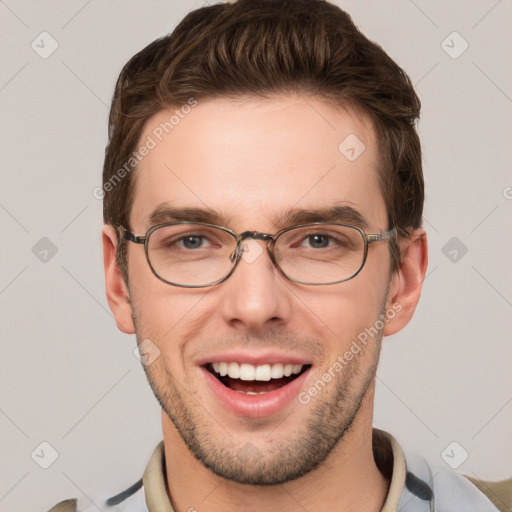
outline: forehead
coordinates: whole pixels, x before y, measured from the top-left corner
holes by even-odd
[[[352,109],[335,108],[318,99],[295,96],[279,96],[268,99],[215,99],[198,102],[194,107],[161,111],[148,120],[139,143],[150,148],[140,162],[134,177],[136,181],[130,220],[133,229],[140,231],[150,228],[151,213],[165,205],[175,208],[199,208],[217,212],[234,229],[276,229],[275,222],[290,210],[327,208],[336,205],[348,205],[361,213],[371,227],[385,228],[386,213],[377,177],[378,149],[372,124],[367,117]]]

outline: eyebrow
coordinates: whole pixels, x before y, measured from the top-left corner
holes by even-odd
[[[275,217],[274,221],[274,225],[280,229],[295,225],[319,222],[332,223],[347,223],[364,229],[368,229],[368,222],[365,218],[358,210],[351,206],[344,204],[335,204],[327,207],[310,209],[294,208],[282,212]],[[191,207],[179,208],[173,207],[167,203],[162,203],[155,208],[150,214],[148,218],[149,227],[168,222],[179,222],[183,221],[213,224],[227,227],[230,223],[230,219],[219,212],[209,208],[203,208]]]
[[[155,208],[148,217],[148,222],[150,227],[159,224],[170,222],[179,222],[184,221],[206,223],[220,225],[227,225],[230,220],[215,210],[208,208],[202,208],[192,207],[178,208],[170,206],[168,203],[162,203]]]
[[[362,214],[358,210],[351,206],[343,204],[334,204],[334,205],[322,208],[310,209],[300,209],[294,208],[282,213],[278,220],[278,224],[287,226],[299,224],[305,224],[318,222],[333,223],[347,223],[364,229],[368,228],[368,222]]]

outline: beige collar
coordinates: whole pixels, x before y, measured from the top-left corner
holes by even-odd
[[[405,458],[402,449],[393,436],[379,429],[373,429],[374,445],[377,449],[373,451],[378,466],[385,465],[385,461],[380,459],[388,458],[391,462],[390,446],[392,453],[392,473],[389,491],[381,512],[396,512],[405,482],[406,470]],[[143,477],[143,483],[146,502],[149,512],[174,512],[167,493],[164,441],[161,441],[155,448],[147,465]]]
[[[386,500],[380,512],[396,512],[398,507],[405,483],[406,473],[406,465],[404,453],[395,438],[385,431],[373,428],[374,443],[379,443],[379,441],[386,442],[391,446],[392,452],[392,472],[390,486]],[[377,459],[376,452],[374,452],[375,459]]]

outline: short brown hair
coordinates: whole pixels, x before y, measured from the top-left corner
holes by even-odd
[[[170,35],[156,40],[130,59],[121,72],[116,85],[109,118],[109,141],[106,150],[103,172],[104,203],[103,208],[105,223],[128,228],[135,181],[133,173],[124,171],[120,180],[113,181],[136,149],[147,120],[159,110],[180,107],[193,98],[197,101],[218,97],[267,96],[279,93],[298,93],[316,97],[335,105],[356,107],[373,121],[379,143],[380,164],[379,175],[381,189],[387,208],[389,228],[395,227],[400,236],[406,236],[410,229],[421,227],[424,195],[420,141],[414,125],[419,118],[420,102],[406,73],[376,44],[368,40],[356,27],[349,15],[336,6],[322,0],[239,0],[233,3],[224,3],[200,8],[189,13]],[[127,281],[126,256],[123,244],[119,244],[117,261]],[[400,256],[397,244],[393,241],[390,245],[392,257],[392,272],[399,266]]]

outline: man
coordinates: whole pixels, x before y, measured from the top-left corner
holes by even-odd
[[[372,428],[375,378],[382,338],[400,331],[414,315],[427,267],[427,239],[421,226],[424,195],[420,145],[415,127],[421,105],[406,74],[378,47],[359,32],[347,14],[333,5],[315,0],[240,0],[234,3],[209,6],[190,12],[171,35],[154,42],[129,61],[118,79],[109,120],[109,138],[103,174],[104,208],[103,248],[107,297],[120,331],[136,335],[147,378],[162,409],[163,442],[157,446],[140,481],[105,502],[102,510],[143,511],[383,511],[464,510],[485,511],[506,510],[500,490],[430,466],[422,459],[404,453],[392,435]],[[51,510],[76,510],[76,500],[66,500]]]

